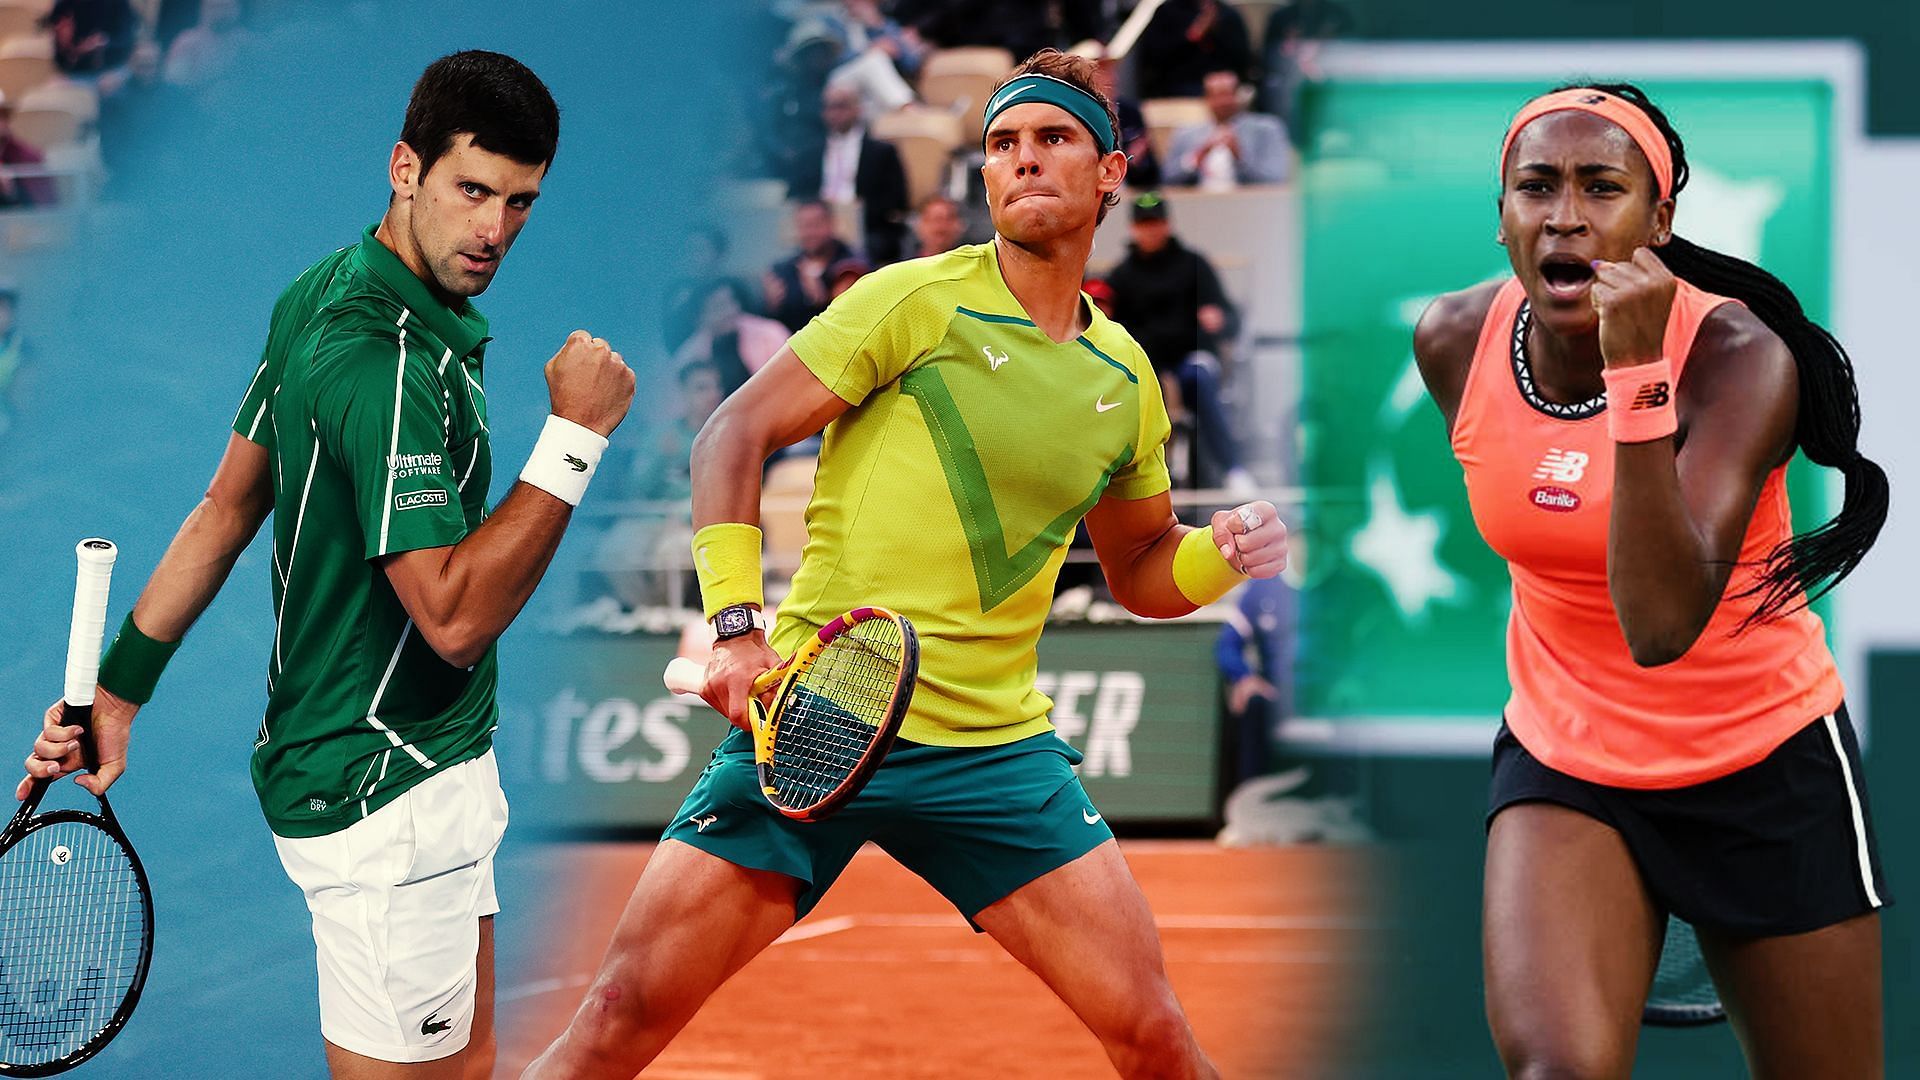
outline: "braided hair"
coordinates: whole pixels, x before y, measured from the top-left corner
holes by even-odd
[[[1797,373],[1799,396],[1794,443],[1813,463],[1839,470],[1845,479],[1841,509],[1831,520],[1782,542],[1766,557],[1759,579],[1741,596],[1759,596],[1759,603],[1741,627],[1775,618],[1823,596],[1860,563],[1883,527],[1888,512],[1889,484],[1883,469],[1858,451],[1861,418],[1858,392],[1850,357],[1833,335],[1808,317],[1786,284],[1760,267],[1672,235],[1666,244],[1652,249],[1672,274],[1706,291],[1739,300],[1790,348]],[[1672,194],[1677,195],[1690,177],[1683,141],[1663,112],[1635,85],[1628,83],[1573,83],[1555,89],[1593,88],[1626,100],[1644,112],[1664,137],[1673,158]]]

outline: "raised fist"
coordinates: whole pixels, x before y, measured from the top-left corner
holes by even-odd
[[[635,391],[635,375],[605,340],[593,337],[583,330],[575,330],[545,367],[552,413],[608,437],[619,424],[630,408]]]

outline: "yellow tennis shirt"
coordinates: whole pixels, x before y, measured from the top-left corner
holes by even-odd
[[[920,639],[919,680],[901,738],[950,747],[1000,745],[1049,730],[1050,699],[1035,690],[1036,647],[1075,526],[1103,495],[1138,500],[1169,489],[1163,446],[1171,429],[1156,377],[1138,343],[1084,299],[1092,325],[1077,339],[1056,344],[1031,322],[1002,279],[992,243],[890,266],[866,276],[794,336],[789,345],[824,385],[853,406],[827,427],[807,516],[808,541],[770,641],[783,656],[831,618],[863,604],[890,607],[913,621]]]

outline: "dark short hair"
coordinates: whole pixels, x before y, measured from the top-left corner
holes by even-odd
[[[559,110],[546,86],[527,66],[502,53],[471,49],[444,56],[427,67],[413,88],[400,137],[420,158],[422,177],[448,152],[459,134],[470,133],[477,147],[529,165],[550,165],[556,153],[559,133]]]

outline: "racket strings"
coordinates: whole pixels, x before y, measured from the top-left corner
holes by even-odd
[[[823,802],[852,776],[884,728],[900,686],[904,643],[899,624],[888,618],[872,618],[858,623],[829,642],[790,689],[776,726],[773,765],[774,797],[784,806],[803,808]]]
[[[147,908],[137,872],[128,853],[111,834],[86,822],[60,822],[35,830],[0,857],[0,1061],[17,1065],[54,1063],[81,1049],[108,1026],[138,979],[147,940]]]

